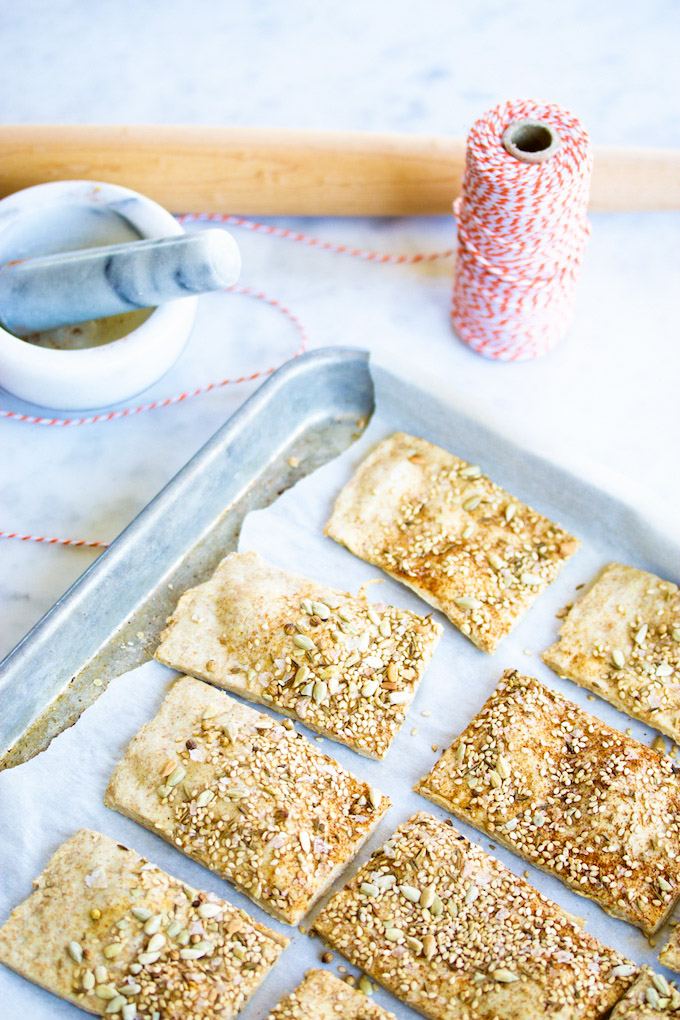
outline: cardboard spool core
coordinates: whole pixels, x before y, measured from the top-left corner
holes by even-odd
[[[528,163],[541,163],[552,157],[561,148],[561,140],[558,134],[550,124],[543,122],[531,120],[520,120],[510,124],[503,134],[502,139],[503,146],[510,155],[519,160]]]

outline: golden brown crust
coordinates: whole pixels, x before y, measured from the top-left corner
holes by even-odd
[[[680,782],[669,760],[582,710],[536,680],[508,670],[486,704],[428,774],[416,786],[417,791],[457,815],[540,868],[556,876],[575,891],[597,902],[603,909],[640,927],[650,935],[664,922],[680,893],[680,854],[677,847],[680,830]]]
[[[558,642],[543,654],[544,661],[559,674],[596,693],[623,711],[647,723],[680,743],[680,592],[676,585],[645,571],[618,563],[607,566],[588,591],[570,608],[560,629]]]
[[[153,1011],[163,1020],[193,1020],[216,1017],[226,1020],[236,1015],[273,965],[289,941],[212,894],[199,892],[145,861],[137,853],[96,832],[81,829],[57,850],[34,883],[34,893],[14,910],[0,931],[0,960],[26,978],[90,1012],[100,1014],[117,1005],[117,1016],[150,1016]],[[201,935],[196,943],[191,940],[192,931]]]
[[[572,536],[492,482],[477,467],[424,440],[399,432],[382,442],[361,463],[354,476],[339,495],[325,533],[363,559],[382,568],[441,611],[482,650],[492,653],[579,546]]]
[[[310,970],[300,985],[292,992],[281,1000],[267,1018],[267,1020],[396,1020],[394,1014],[383,1009],[369,1000],[365,995],[351,987],[328,972],[320,970]]]
[[[680,973],[680,926],[676,926],[671,932],[669,939],[659,952],[659,960],[662,965]]]
[[[273,567],[251,552],[226,556],[209,581],[183,594],[163,634],[155,657],[167,665],[299,719],[309,727],[370,757],[382,758],[399,729],[443,629],[435,621],[395,607],[377,605]]]
[[[527,1020],[594,1020],[612,1007],[637,974],[637,967],[581,929],[555,905],[489,855],[460,835],[451,825],[422,812],[405,822],[318,916],[314,926],[324,939],[410,1006],[435,1020],[478,1020],[503,1017]]]
[[[662,975],[654,973],[650,968],[643,968],[642,972],[611,1013],[609,1020],[663,1020],[670,1017],[676,1020],[680,1015],[680,993],[675,984],[666,980]]]
[[[363,844],[389,806],[389,799],[342,768],[296,732],[292,725],[253,710],[202,681],[186,677],[175,682],[156,717],[139,731],[113,774],[104,802],[160,835],[177,848],[231,882],[277,918],[295,925]]]

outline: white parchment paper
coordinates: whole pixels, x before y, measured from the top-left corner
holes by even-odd
[[[383,763],[371,761],[338,744],[307,734],[345,766],[389,795],[393,806],[357,860],[362,862],[408,815],[423,808],[442,818],[446,813],[410,791],[415,781],[429,770],[444,747],[463,729],[494,688],[502,671],[509,666],[532,674],[608,722],[649,743],[654,733],[567,681],[562,681],[541,662],[540,654],[555,638],[559,622],[554,616],[605,563],[617,558],[676,580],[680,558],[677,546],[638,514],[610,496],[536,458],[479,423],[408,388],[383,371],[375,369],[377,409],[365,434],[343,455],[298,483],[269,508],[249,514],[242,529],[240,550],[255,550],[276,565],[354,593],[366,580],[383,580],[369,589],[369,598],[425,612],[431,610],[412,593],[322,535],[336,495],[366,451],[379,439],[400,428],[425,437],[476,463],[514,494],[560,522],[582,540],[582,549],[492,658],[474,647],[445,620],[443,637],[403,727]],[[292,989],[310,966],[320,965],[321,942],[275,921],[228,885],[143,828],[103,806],[102,799],[110,774],[140,725],[155,714],[176,674],[153,661],[116,680],[74,726],[55,739],[47,750],[25,764],[0,774],[0,923],[31,891],[31,883],[60,843],[81,826],[91,827],[131,846],[164,869],[199,888],[212,890],[293,939],[292,943],[242,1015],[245,1020],[261,1020],[282,994]],[[659,967],[655,952],[637,929],[615,919],[511,854],[498,848],[492,851],[515,873],[525,872],[536,887],[567,910],[585,918],[589,932],[637,961]],[[0,966],[0,1017],[75,1018],[82,1013]],[[403,1020],[417,1015],[380,989],[375,999]],[[456,827],[488,850],[491,842],[456,820]],[[336,974],[339,963],[356,974],[337,953],[330,967]],[[668,934],[658,935],[658,947]]]

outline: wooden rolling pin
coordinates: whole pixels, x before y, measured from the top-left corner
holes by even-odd
[[[97,179],[129,187],[151,197],[173,212],[203,211],[255,215],[381,216],[451,213],[451,203],[460,191],[466,144],[462,138],[411,135],[191,126],[0,125],[0,196],[35,184],[62,179]],[[591,196],[592,211],[635,211],[680,209],[680,151],[605,147],[596,147]]]

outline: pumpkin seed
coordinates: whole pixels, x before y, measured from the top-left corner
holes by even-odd
[[[180,958],[187,960],[196,960],[206,956],[206,950],[195,946],[194,946],[181,949],[180,952]]]
[[[314,701],[318,704],[320,704],[328,700],[328,687],[324,681],[319,680],[314,683],[312,695]]]
[[[293,639],[293,643],[298,647],[306,651],[313,651],[316,647],[315,643],[308,637],[302,634],[296,634]]]
[[[508,763],[502,756],[498,756],[496,763],[496,771],[501,779],[506,779],[510,778],[511,772]]]
[[[173,788],[179,784],[186,776],[186,769],[179,764],[169,775],[166,780],[166,785]]]
[[[146,922],[143,927],[144,933],[149,936],[153,935],[160,930],[162,922],[162,918],[160,914],[153,914]]]
[[[294,679],[296,684],[303,684],[307,679],[310,675],[310,670],[308,666],[303,665],[296,671]]]
[[[631,976],[637,972],[637,968],[635,965],[627,964],[622,964],[613,968],[611,972],[611,977],[626,977]]]
[[[479,600],[473,597],[464,596],[454,599],[456,605],[461,609],[472,610],[479,608],[482,604]]]
[[[166,930],[166,934],[168,938],[174,939],[178,935],[182,929],[180,922],[177,920],[173,920]]]
[[[365,682],[361,688],[361,695],[365,698],[369,698],[373,696],[376,692],[380,685],[378,680],[370,680]]]
[[[409,701],[411,697],[411,692],[407,691],[391,691],[389,697],[389,702],[394,705],[403,704]]]
[[[124,947],[122,943],[111,943],[105,947],[103,951],[103,955],[108,959],[113,959],[117,957],[122,951]]]
[[[166,940],[164,933],[158,932],[151,937],[146,947],[147,951],[153,953],[163,948]]]
[[[136,1007],[134,1003],[127,1003],[122,1007],[121,1012],[122,1020],[135,1020],[136,1014]]]
[[[105,1010],[106,1014],[112,1014],[119,1013],[124,1005],[126,1005],[126,999],[118,993],[108,1004]]]
[[[301,830],[299,834],[299,841],[303,852],[308,853],[311,851],[311,840],[309,834],[306,830]]]
[[[418,939],[414,937],[406,935],[405,939],[407,946],[417,954],[417,955],[423,952],[423,943]]]
[[[480,494],[474,494],[465,500],[462,505],[463,510],[470,512],[477,508],[483,500],[483,496]]]
[[[117,992],[110,984],[97,984],[95,988],[95,995],[99,998],[106,1000],[111,1000],[116,996]]]
[[[95,968],[95,979],[97,984],[101,985],[105,984],[108,980],[108,971],[106,967],[102,965],[100,965]]]
[[[423,939],[423,948],[424,954],[427,960],[431,960],[435,955],[437,948],[436,940],[432,934],[426,934]]]
[[[155,963],[160,957],[160,952],[145,952],[138,955],[138,959],[139,963],[145,966]]]
[[[499,968],[491,972],[491,976],[497,981],[501,983],[512,983],[519,980],[518,976],[513,972],[505,968]]]
[[[385,937],[390,941],[394,942],[398,942],[405,934],[402,930],[396,927],[391,927],[385,931]]]
[[[359,980],[357,986],[359,991],[366,996],[371,996],[374,990],[372,985],[366,974],[363,974]]]
[[[494,570],[499,570],[503,568],[504,562],[500,556],[494,552],[490,552],[487,556],[487,559],[490,565]]]
[[[82,946],[76,941],[70,941],[67,946],[67,950],[73,961],[79,964],[82,963],[83,953]]]
[[[90,991],[94,989],[95,985],[95,976],[92,970],[87,969],[84,973],[82,977],[82,986],[85,991]]]
[[[625,655],[619,648],[613,650],[611,656],[613,665],[618,669],[624,668],[626,662]]]
[[[402,895],[409,901],[413,903],[419,903],[421,895],[421,890],[413,886],[406,885],[402,885],[398,887]]]
[[[313,602],[312,606],[314,614],[324,621],[328,620],[331,615],[331,610],[325,603],[319,602]]]
[[[201,808],[207,806],[214,798],[214,793],[210,790],[203,790],[199,795],[196,801],[197,807]]]
[[[645,640],[648,632],[648,626],[645,622],[639,628],[634,636],[634,642],[640,646]]]
[[[435,891],[434,886],[431,885],[422,891],[419,902],[421,907],[424,909],[429,909],[434,901],[435,897]]]
[[[389,620],[383,619],[380,624],[379,629],[380,635],[384,638],[389,638],[391,635],[391,626]]]
[[[201,918],[212,918],[222,913],[223,909],[220,904],[210,902],[206,902],[199,905],[197,909],[197,912]]]
[[[670,996],[672,991],[670,986],[663,975],[655,973],[652,973],[651,979],[654,985],[661,995],[666,996]]]
[[[373,883],[363,882],[360,887],[360,892],[364,895],[372,897],[377,896],[379,891],[379,887]]]
[[[466,751],[466,747],[465,743],[461,741],[456,748],[454,757],[457,762],[462,762],[465,756]]]

